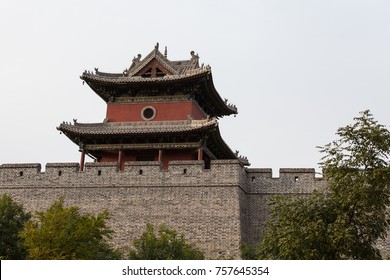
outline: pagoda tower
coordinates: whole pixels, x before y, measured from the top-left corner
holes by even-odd
[[[239,159],[244,166],[249,164],[246,158],[240,157],[229,148],[222,138],[218,126],[218,118],[228,115],[237,114],[237,108],[221,98],[214,86],[210,66],[199,65],[199,56],[192,51],[190,60],[172,61],[168,60],[166,47],[163,55],[159,50],[158,42],[154,49],[142,60],[140,54],[134,58],[130,67],[121,73],[105,73],[96,68],[94,72],[85,71],[80,78],[99,96],[107,103],[106,118],[100,123],[80,123],[75,120],[73,124],[64,122],[56,127],[78,146],[81,153],[80,168],[83,172],[86,154],[98,162],[118,162],[118,170],[124,170],[124,162],[139,161],[158,161],[162,163],[162,168],[166,170],[170,161],[177,160],[204,160],[205,168],[209,168],[211,160],[222,159]]]

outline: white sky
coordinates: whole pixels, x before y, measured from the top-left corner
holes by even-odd
[[[168,58],[172,60],[189,59],[191,49],[200,55],[200,63],[211,64],[215,86],[221,96],[238,107],[239,113],[236,118],[229,116],[220,120],[221,133],[227,144],[249,158],[252,167],[267,167],[276,170],[282,167],[313,167],[317,169],[321,156],[316,147],[334,140],[337,128],[351,123],[361,110],[369,109],[380,123],[388,126],[390,122],[389,108],[390,36],[390,1],[368,0],[248,0],[146,1],[112,0],[108,1],[58,0],[0,0],[0,163],[27,162],[79,162],[78,147],[55,129],[63,121],[100,122],[104,119],[106,103],[78,78],[84,70],[96,67],[105,72],[121,72],[130,65],[133,57],[140,53],[145,57],[159,41],[161,51],[168,46]]]

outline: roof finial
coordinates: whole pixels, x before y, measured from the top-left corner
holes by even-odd
[[[193,63],[195,63],[193,62],[198,63],[199,59],[199,57],[197,53],[196,55],[194,51],[192,51],[190,52],[191,58],[191,62]]]
[[[165,48],[164,55],[166,59],[167,57],[167,46],[165,46]]]
[[[157,51],[159,47],[159,43],[157,42],[155,46],[155,51]]]
[[[140,54],[138,54],[136,58],[135,56],[132,61],[134,63],[138,63],[141,59],[142,55]]]

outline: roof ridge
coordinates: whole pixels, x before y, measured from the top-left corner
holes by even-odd
[[[130,67],[127,72],[127,76],[133,76],[133,75],[141,70],[143,66],[144,66],[152,60],[154,55],[155,55],[155,51],[151,51],[144,59],[138,61],[138,63],[135,63],[134,68],[135,69],[131,70],[132,68]],[[140,55],[139,58],[140,60]],[[134,59],[133,62],[134,64]]]
[[[158,51],[156,55],[156,59],[160,61],[159,62],[174,74],[179,74],[179,72],[171,65],[171,61],[167,58],[159,51]]]
[[[137,59],[133,59],[134,67],[130,66],[130,67],[127,72],[127,76],[133,76],[137,73],[150,62],[154,59],[158,60],[162,65],[174,74],[179,74],[177,70],[172,66],[170,62],[158,49],[158,45],[157,45],[154,50],[151,51],[144,59],[140,60],[140,56],[139,55]]]

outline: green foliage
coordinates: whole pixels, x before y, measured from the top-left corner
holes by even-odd
[[[260,241],[259,250],[256,254],[258,259],[335,259],[335,248],[328,245],[332,243],[331,225],[337,215],[334,211],[333,201],[324,193],[318,191],[305,198],[299,198],[276,196],[270,200],[271,212],[271,216],[267,224],[267,230]]]
[[[339,139],[321,148],[324,155],[322,164],[325,175],[329,183],[329,188],[333,200],[338,202],[337,230],[344,233],[339,239],[337,244],[341,256],[356,259],[376,259],[381,257],[379,252],[375,246],[376,240],[385,238],[390,224],[385,208],[390,206],[390,168],[389,164],[390,150],[390,132],[373,118],[369,111],[363,111],[360,117],[355,118],[355,124],[338,129],[337,133]]]
[[[9,195],[3,194],[0,199],[0,259],[25,259],[26,255],[26,251],[22,244],[22,240],[18,235],[23,228],[25,222],[27,222],[30,218],[30,214],[25,212],[22,206],[13,201]]]
[[[271,216],[257,252],[253,253],[259,258],[266,259],[380,259],[381,255],[375,245],[378,239],[385,239],[390,223],[385,208],[390,206],[389,194],[390,190],[390,167],[388,161],[390,154],[390,133],[386,128],[375,121],[369,111],[361,112],[361,117],[354,118],[355,123],[338,129],[337,134],[339,138],[335,141],[320,148],[321,152],[325,154],[321,163],[328,186],[327,192],[315,192],[308,197],[295,199],[278,197],[271,199]]]
[[[164,225],[160,225],[157,234],[152,224],[147,224],[146,228],[141,237],[133,242],[133,246],[135,249],[131,250],[128,257],[134,260],[197,260],[204,259],[204,255],[203,252],[194,247],[194,246],[185,240],[183,235],[178,235],[176,231],[168,228]]]
[[[245,243],[241,243],[240,245],[241,259],[246,260],[250,260],[257,259],[259,258],[258,253],[258,251],[255,245]]]
[[[46,211],[36,212],[34,219],[26,223],[25,229],[20,234],[24,239],[24,243],[28,250],[28,259],[69,259],[67,260],[83,259],[93,260],[96,259],[116,259],[120,257],[119,253],[112,249],[107,242],[113,232],[108,228],[106,223],[110,216],[107,211],[100,212],[96,217],[88,214],[84,215],[81,214],[78,207],[64,207],[64,201],[61,197],[59,200],[54,202]]]

